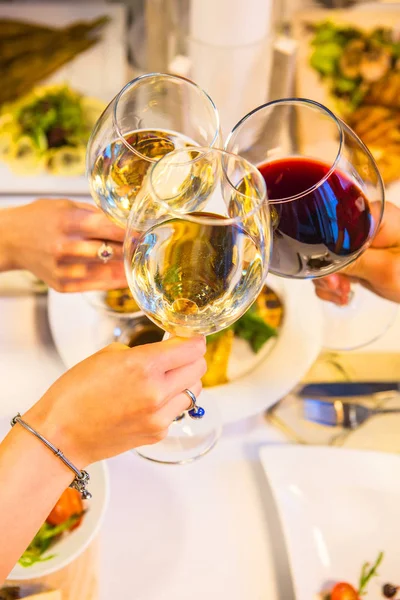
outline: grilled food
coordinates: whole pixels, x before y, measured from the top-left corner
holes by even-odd
[[[110,19],[105,16],[90,22],[78,22],[64,28],[51,28],[17,21],[5,20],[0,20],[0,71],[3,84],[0,89],[0,105],[14,100],[25,94],[41,81],[51,75],[62,66],[98,42],[101,29]]]
[[[231,353],[234,337],[234,333],[233,329],[228,329],[207,343],[207,346],[205,358],[207,363],[207,372],[203,377],[202,382],[204,387],[210,387],[227,383],[228,379],[227,374],[229,359]]]
[[[368,147],[375,159],[385,183],[389,183],[400,178],[400,110],[383,106],[364,105],[349,116],[348,121],[350,125]]]
[[[130,288],[124,288],[117,290],[111,290],[106,292],[104,301],[108,308],[118,313],[131,313],[136,312],[140,310],[129,289]]]
[[[282,302],[278,295],[266,285],[252,307],[231,327],[208,337],[206,355],[207,371],[202,381],[205,388],[226,383],[228,379],[228,366],[235,336],[245,339],[250,345],[253,351],[257,353],[271,337],[275,337],[284,317],[284,310]]]
[[[369,31],[324,21],[316,26],[312,42],[313,50],[310,60],[311,66],[318,71],[328,87],[337,111],[349,124],[369,148],[377,163],[386,184],[400,178],[400,39],[394,30],[379,27]],[[354,156],[355,160],[362,160],[361,156]]]

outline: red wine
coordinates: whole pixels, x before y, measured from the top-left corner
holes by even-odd
[[[315,189],[296,199],[284,200],[305,192],[320,182],[328,174],[330,166],[313,159],[293,157],[270,162],[257,166],[266,181],[269,200],[282,201],[272,204],[272,218],[274,230],[273,247],[270,270],[277,274],[291,277],[304,278],[325,275],[338,270],[356,256],[369,237],[372,229],[372,219],[368,201],[358,186],[341,171],[335,170]]]

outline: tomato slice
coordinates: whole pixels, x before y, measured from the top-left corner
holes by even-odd
[[[67,488],[63,493],[45,521],[48,523],[55,526],[63,523],[73,515],[79,515],[83,513],[83,505],[80,493],[76,490],[72,488]],[[81,519],[79,519],[71,529],[74,529],[79,526]]]
[[[331,592],[330,597],[331,600],[360,600],[359,596],[357,592],[353,586],[348,583],[344,582],[340,582],[335,585]]]

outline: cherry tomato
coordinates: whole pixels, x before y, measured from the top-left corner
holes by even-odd
[[[49,515],[46,520],[47,523],[55,526],[63,523],[72,516],[82,514],[83,510],[83,505],[80,493],[76,490],[72,488],[67,488],[61,496]],[[79,519],[71,529],[74,529],[79,526],[81,519]]]
[[[331,592],[330,596],[331,600],[360,600],[359,596],[357,592],[354,587],[349,584],[344,582],[340,582],[335,585]]]

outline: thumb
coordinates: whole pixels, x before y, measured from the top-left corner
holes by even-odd
[[[370,248],[365,252],[355,261],[340,271],[347,276],[367,281],[372,285],[376,283],[383,283],[387,277],[388,251],[381,249],[376,249]]]
[[[400,253],[392,252],[387,250],[370,248],[356,261],[347,267],[344,271],[348,276],[356,278],[369,289],[379,295],[389,300],[396,302],[400,302]]]

